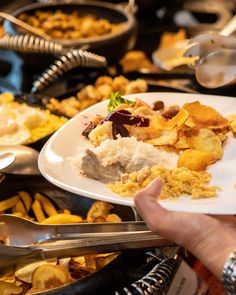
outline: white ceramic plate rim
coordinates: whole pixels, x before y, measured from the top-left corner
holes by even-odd
[[[128,206],[134,206],[134,202],[132,197],[122,197],[112,193],[101,182],[79,175],[72,167],[71,163],[68,162],[68,158],[75,155],[78,148],[88,144],[88,141],[80,134],[84,127],[84,123],[89,121],[95,114],[105,114],[106,110],[107,100],[89,108],[79,114],[64,125],[50,138],[41,151],[39,157],[39,168],[43,176],[55,185],[73,193],[90,198]],[[236,214],[236,191],[235,187],[236,181],[236,154],[234,155],[236,148],[236,139],[230,138],[225,147],[223,159],[210,167],[208,170],[213,176],[212,184],[221,186],[222,191],[218,193],[218,197],[194,200],[184,196],[177,200],[171,200],[159,201],[162,205],[170,210],[177,211],[194,212],[212,214]],[[157,100],[162,100],[168,105],[178,104],[181,105],[186,102],[196,101],[197,100],[204,104],[212,106],[224,115],[232,114],[236,114],[236,98],[232,97],[219,96],[195,94],[191,94],[160,92],[162,93],[145,93],[126,96],[128,99],[139,98],[151,103]],[[77,132],[78,136],[73,132]]]

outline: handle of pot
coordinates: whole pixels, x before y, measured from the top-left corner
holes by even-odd
[[[128,4],[127,2],[122,2],[116,5],[121,6],[122,6],[124,10],[132,14],[135,14],[137,10],[137,8],[135,0],[128,0]],[[54,4],[60,2],[60,0],[59,1],[57,0],[39,0],[36,2],[45,4],[47,3]]]
[[[135,14],[137,10],[137,8],[135,0],[128,0],[128,2],[129,3],[125,4],[124,9],[128,12],[132,14]]]

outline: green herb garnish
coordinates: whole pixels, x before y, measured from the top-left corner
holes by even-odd
[[[110,112],[114,110],[119,104],[131,104],[129,105],[135,104],[135,102],[125,99],[120,92],[113,92],[115,93],[111,93],[110,97],[109,95],[108,111]]]

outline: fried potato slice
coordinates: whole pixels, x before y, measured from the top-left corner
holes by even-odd
[[[63,214],[71,214],[71,211],[68,209],[63,209]]]
[[[158,113],[154,116],[151,116],[150,119],[150,126],[158,130],[172,130],[175,128],[180,129],[181,127],[185,122],[188,118],[189,115],[187,111],[183,108],[181,108],[179,112],[172,118],[168,120],[159,114]]]
[[[94,269],[89,267],[86,265],[86,261],[85,256],[81,256],[79,257],[75,257],[71,258],[70,265],[70,271],[73,278],[78,279],[82,278],[89,275],[90,274],[94,272]]]
[[[19,200],[19,196],[14,196],[12,197],[7,199],[0,202],[0,212],[2,212],[11,208],[14,207]]]
[[[155,146],[171,146],[175,144],[177,142],[178,138],[178,133],[177,128],[172,129],[174,130],[167,131],[161,136],[157,138],[149,140],[145,140],[144,142],[151,144]]]
[[[18,194],[23,202],[25,207],[28,213],[30,211],[32,203],[32,199],[29,193],[25,191],[20,191],[16,194]]]
[[[41,205],[48,216],[58,215],[57,211],[51,201],[47,198],[41,194],[39,193],[35,193],[34,197],[36,198],[34,199],[40,200],[38,201],[42,204]]]
[[[104,217],[103,218],[109,214],[110,214],[110,210],[114,207],[112,205],[101,201],[95,201],[92,205],[87,214],[87,218],[86,218],[88,222],[94,222],[97,218],[102,217]]]
[[[36,268],[34,271],[32,275],[32,287],[35,288],[44,288],[49,289],[57,287],[63,285],[72,281],[71,275],[70,275],[69,271],[64,268],[64,267],[58,265],[54,265],[48,264],[47,265],[43,265]]]
[[[1,268],[0,277],[0,281],[2,281],[10,283],[14,283],[15,279],[15,269],[14,265],[11,265],[7,266],[2,269]]]
[[[42,207],[39,201],[37,199],[33,202],[32,207],[32,209],[36,218],[38,222],[41,222],[46,218],[42,209]]]
[[[145,127],[129,126],[128,125],[124,127],[126,127],[129,133],[130,138],[131,137],[135,137],[138,141],[150,140],[159,137],[161,134],[161,130],[156,128],[154,128],[150,125],[149,127]]]
[[[207,127],[211,129],[218,129],[227,127],[229,124],[228,120],[222,116],[219,112],[212,108],[212,107],[200,104],[200,101],[196,101],[191,103],[187,103],[182,107],[189,113],[189,117],[185,123],[187,126],[192,127],[197,127],[195,126],[202,127]]]
[[[98,270],[102,268],[108,264],[116,258],[119,254],[120,253],[108,253],[104,254],[100,254],[96,256],[96,269]]]
[[[212,163],[212,156],[211,154],[204,151],[196,150],[192,149],[188,149],[184,151],[183,151],[180,156],[177,165],[178,168],[183,167],[187,168],[191,170],[198,171],[204,171],[207,167],[208,165]]]
[[[164,130],[166,125],[168,121],[168,120],[163,117],[158,113],[154,116],[151,116],[150,119],[150,126],[155,129],[160,131]]]
[[[3,295],[7,295],[20,294],[22,292],[22,288],[18,286],[16,286],[12,283],[5,282],[1,281],[0,284],[0,294]]]
[[[29,217],[22,201],[19,199],[15,206],[12,208],[12,213],[21,213],[23,216],[28,217]]]
[[[83,219],[82,217],[78,215],[67,214],[59,213],[61,214],[54,215],[49,217],[45,219],[40,223],[45,224],[62,224],[75,223],[79,223],[84,220]]]
[[[15,274],[16,278],[22,281],[30,284],[32,281],[32,275],[35,270],[36,269],[41,266],[44,265],[52,264],[55,265],[57,264],[57,259],[50,259],[52,260],[44,261],[35,261],[31,263],[17,263],[15,269]]]
[[[114,222],[112,223],[121,222],[122,222],[121,218],[116,214],[110,214],[106,216],[106,222],[112,222],[110,223]]]
[[[236,115],[231,115],[227,116],[227,118],[228,119],[230,128],[234,136],[236,136]]]
[[[174,144],[174,147],[177,149],[186,149],[190,148],[190,146],[187,138],[184,134],[183,136],[178,137],[178,141]]]
[[[164,131],[165,130],[171,130],[176,127],[178,129],[185,123],[189,116],[189,115],[188,111],[184,108],[182,107],[179,112],[178,112],[176,116],[175,116],[166,123]]]
[[[200,129],[192,129],[191,131],[191,135],[188,139],[189,144],[192,149],[197,149],[195,150],[203,151],[209,153],[213,156],[212,161],[214,162],[222,158],[223,154],[223,150],[222,143],[220,139],[211,129],[206,128],[202,128]]]

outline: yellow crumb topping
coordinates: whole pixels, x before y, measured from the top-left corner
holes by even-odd
[[[150,182],[159,177],[163,180],[164,184],[161,194],[161,199],[175,199],[183,195],[190,195],[194,199],[214,197],[217,195],[216,191],[221,189],[216,186],[208,186],[211,179],[211,175],[205,171],[192,171],[186,168],[182,167],[180,168],[168,169],[160,165],[156,165],[151,167],[146,167],[138,171],[128,174],[123,174],[120,181],[114,182],[107,185],[113,192],[122,196],[132,196],[138,191],[147,186]]]
[[[54,132],[58,129],[64,124],[68,121],[68,119],[62,116],[60,117],[50,113],[50,111],[46,110],[44,110],[44,112],[47,116],[47,120],[43,122],[38,126],[35,128],[29,128],[29,129],[31,136],[27,141],[25,144],[30,144],[53,133]]]

